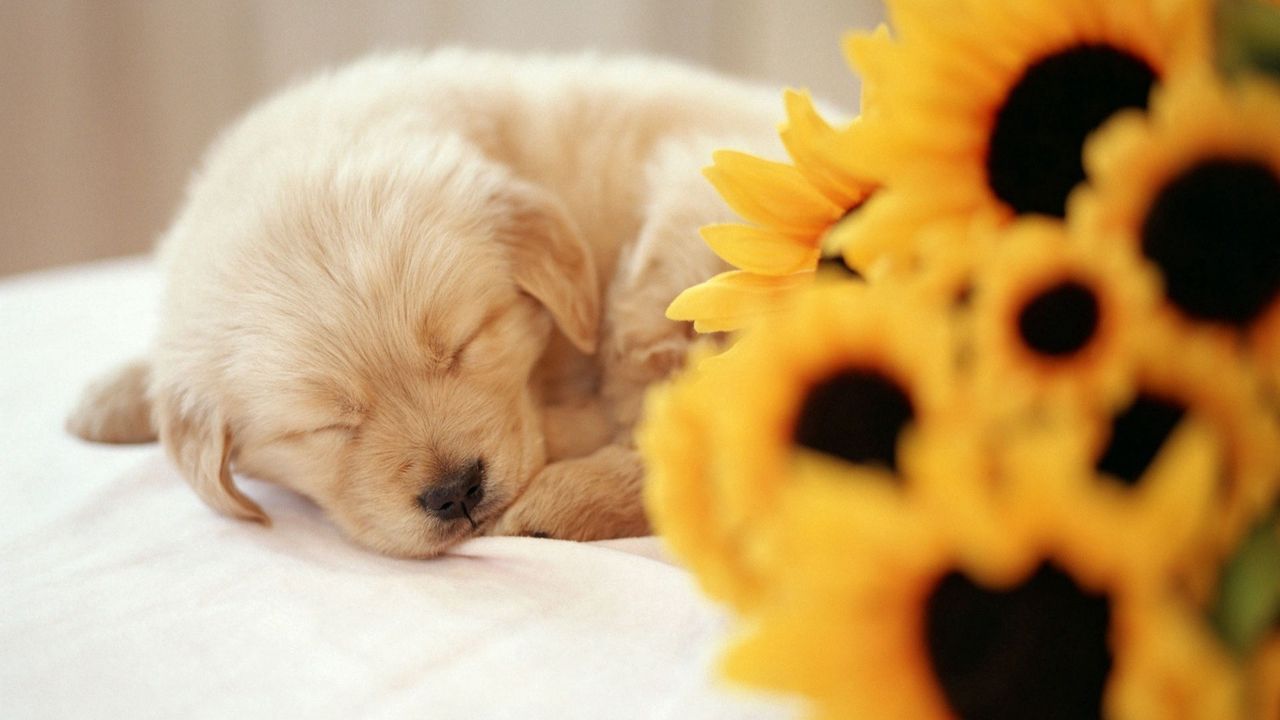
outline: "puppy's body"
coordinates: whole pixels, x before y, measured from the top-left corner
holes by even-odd
[[[289,90],[252,111],[213,146],[160,250],[167,283],[160,334],[149,362],[129,367],[90,391],[70,422],[74,432],[96,440],[139,440],[155,429],[183,474],[209,505],[238,517],[266,519],[261,509],[236,489],[229,469],[284,484],[314,499],[356,540],[387,553],[426,557],[475,532],[540,533],[581,539],[643,533],[639,460],[629,445],[641,391],[677,363],[688,340],[684,327],[663,319],[663,309],[679,290],[716,272],[718,263],[697,238],[698,226],[727,218],[722,204],[698,173],[715,147],[766,149],[775,138],[776,95],[680,67],[643,60],[537,59],[447,51],[371,59]]]

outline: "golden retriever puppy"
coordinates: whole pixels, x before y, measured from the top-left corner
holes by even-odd
[[[212,146],[158,252],[166,283],[160,331],[150,355],[93,385],[68,422],[72,433],[110,443],[160,440],[179,470],[205,503],[230,516],[266,522],[264,510],[237,488],[232,471],[280,484],[312,498],[355,542],[396,556],[427,557],[475,534],[540,534],[580,540],[647,533],[640,495],[643,471],[630,437],[644,387],[678,365],[689,339],[686,328],[663,318],[663,310],[678,291],[720,269],[695,232],[702,224],[728,219],[726,209],[698,172],[718,146],[772,149],[778,109],[775,93],[653,60],[514,57],[456,51],[375,57],[291,89],[251,111]]]

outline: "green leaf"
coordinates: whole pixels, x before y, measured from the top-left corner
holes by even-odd
[[[1246,656],[1280,621],[1280,511],[1276,511],[1253,528],[1224,568],[1219,590],[1218,602],[1212,613],[1212,620],[1223,642],[1236,653]]]
[[[1280,7],[1262,0],[1219,0],[1215,16],[1217,63],[1225,74],[1232,75],[1246,71],[1261,72],[1280,79]]]

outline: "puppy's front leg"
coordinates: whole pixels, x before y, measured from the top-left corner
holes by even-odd
[[[586,456],[551,463],[535,476],[526,490],[499,521],[490,534],[499,535],[532,535],[580,541],[642,536],[651,533],[643,508],[642,493],[644,475],[641,458],[636,450],[618,445],[607,445]]]

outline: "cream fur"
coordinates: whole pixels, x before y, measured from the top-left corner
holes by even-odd
[[[774,94],[676,65],[641,59],[533,58],[450,50],[372,58],[290,89],[254,109],[213,145],[159,251],[167,283],[160,332],[151,355],[92,388],[69,422],[72,432],[100,441],[139,441],[158,435],[181,472],[207,504],[229,515],[266,522],[266,513],[237,489],[230,470],[282,484],[314,499],[352,539],[384,553],[425,558],[478,531],[588,539],[646,533],[640,498],[643,468],[629,440],[644,388],[679,364],[688,342],[687,327],[663,319],[663,309],[679,290],[721,269],[696,235],[698,226],[730,217],[699,171],[717,146],[772,152],[779,106]],[[485,499],[473,509],[478,526],[429,517],[415,499],[444,473],[478,456],[486,463]]]

